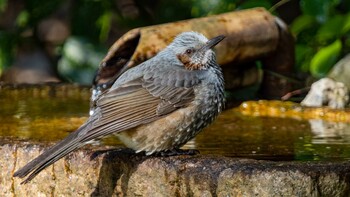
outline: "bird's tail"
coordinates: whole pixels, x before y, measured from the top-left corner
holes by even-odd
[[[72,133],[67,137],[63,140],[52,147],[37,157],[20,169],[15,172],[13,176],[23,178],[29,174],[31,174],[20,184],[25,184],[32,180],[36,175],[44,169],[60,159],[76,149],[81,147],[84,144],[80,142],[79,135],[79,133],[85,129],[86,129],[86,125],[83,125],[76,131]]]

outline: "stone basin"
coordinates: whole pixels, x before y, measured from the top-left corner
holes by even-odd
[[[87,118],[90,92],[89,88],[67,84],[58,84],[54,85],[18,86],[0,85],[0,151],[1,157],[0,192],[6,196],[203,196],[350,196],[350,140],[347,122],[332,122],[319,119],[315,120],[279,117],[267,117],[243,115],[240,108],[227,109],[213,124],[183,147],[198,149],[201,154],[193,156],[158,157],[136,154],[126,148],[115,138],[105,139],[101,144],[88,146],[73,153],[46,169],[28,184],[20,185],[21,179],[11,177],[13,172],[38,155],[42,151],[74,130]],[[315,127],[320,124],[326,127]]]

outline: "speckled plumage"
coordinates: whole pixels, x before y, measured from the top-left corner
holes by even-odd
[[[86,144],[112,134],[116,135],[129,147],[138,152],[144,151],[148,154],[179,148],[215,119],[222,109],[224,104],[224,82],[220,67],[216,64],[215,55],[211,48],[223,39],[223,35],[208,41],[203,35],[195,32],[186,32],[177,36],[171,44],[153,58],[127,71],[120,76],[109,90],[97,99],[94,112],[87,121],[79,129],[16,172],[13,176],[24,177],[30,174],[24,182],[28,182],[42,170],[56,161],[78,148]]]

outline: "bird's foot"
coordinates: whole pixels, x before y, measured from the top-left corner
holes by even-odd
[[[133,154],[136,152],[131,149],[125,148],[112,148],[114,149],[98,150],[92,153],[91,157],[90,155],[90,160],[92,160],[101,155],[108,154],[108,153],[117,152],[129,154]]]
[[[155,152],[155,156],[159,156],[166,157],[172,156],[187,155],[195,155],[201,153],[197,150],[193,149],[173,149],[171,150],[164,151],[156,153]]]

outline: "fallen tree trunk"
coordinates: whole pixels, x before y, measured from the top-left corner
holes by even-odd
[[[129,68],[139,64],[154,56],[171,42],[175,36],[184,31],[196,31],[205,35],[206,37],[211,38],[221,34],[227,37],[215,48],[217,56],[218,63],[223,66],[225,72],[234,73],[234,75],[225,74],[225,83],[230,85],[225,88],[230,89],[239,87],[243,87],[254,84],[261,80],[257,70],[250,67],[242,67],[243,63],[254,61],[267,57],[271,54],[275,55],[279,53],[276,49],[279,45],[281,30],[276,22],[276,18],[263,8],[256,8],[247,10],[231,12],[219,15],[212,16],[187,20],[164,24],[133,29],[128,32],[115,42],[101,63],[94,82],[95,88],[99,87],[102,91],[109,88],[120,75],[122,73]],[[236,77],[246,76],[247,79],[239,79],[239,82]],[[289,70],[293,67],[293,63],[289,69],[283,69],[284,72]],[[270,62],[265,61],[266,66]],[[273,62],[271,66],[277,66]],[[247,66],[252,64],[243,64]]]

